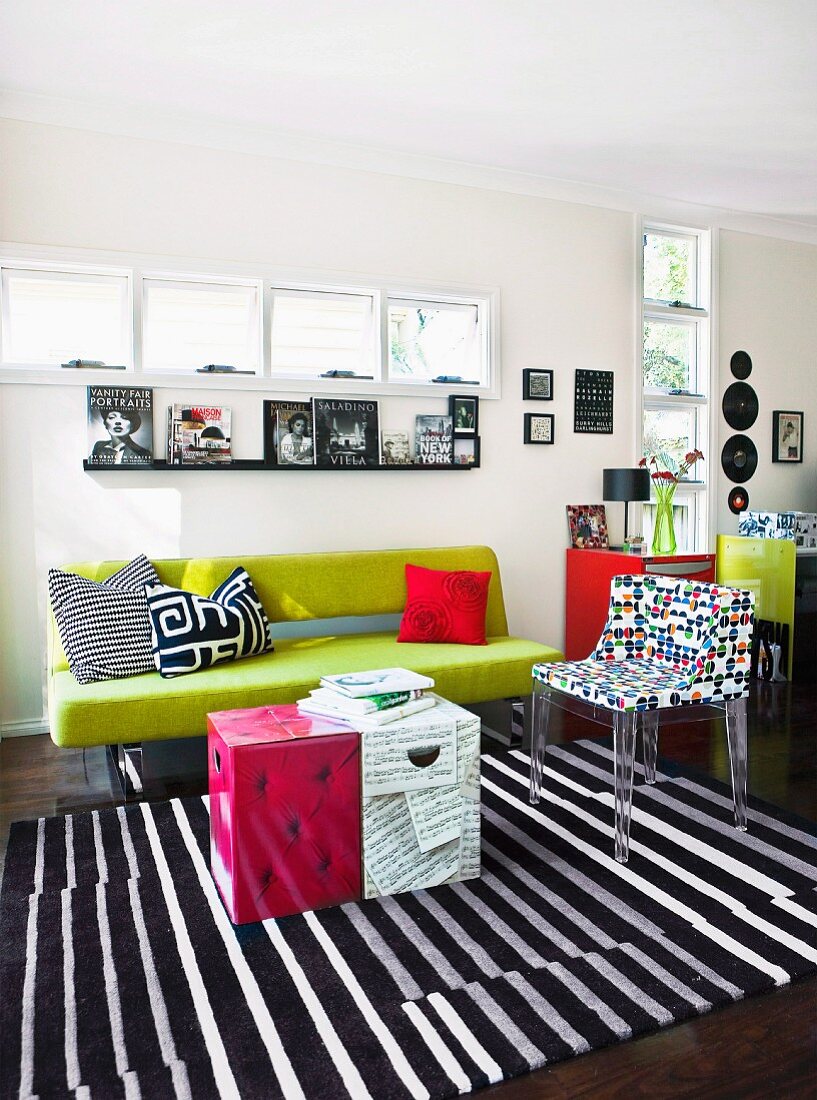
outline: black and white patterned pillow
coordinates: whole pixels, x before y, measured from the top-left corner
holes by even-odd
[[[57,569],[48,570],[48,585],[52,608],[64,651],[71,671],[80,684],[135,675],[155,669],[151,646],[151,635],[145,586],[159,584],[159,578],[152,564],[143,554],[139,556],[101,583]]]
[[[152,627],[152,644],[155,664],[162,676],[168,678],[206,668],[218,662],[259,654],[273,648],[267,616],[246,570],[238,566],[209,598],[160,584],[146,587],[148,608]]]

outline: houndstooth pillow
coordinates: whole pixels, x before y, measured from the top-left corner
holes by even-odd
[[[238,566],[209,598],[160,584],[146,588],[148,606],[152,627],[152,642],[156,665],[162,676],[167,678],[204,669],[222,661],[260,654],[273,648],[267,616],[246,569]]]
[[[48,570],[48,587],[55,620],[70,669],[79,683],[84,684],[109,679],[126,677],[155,669],[151,646],[151,635],[145,585],[161,583],[154,567],[143,554],[139,556],[101,583],[57,569]]]

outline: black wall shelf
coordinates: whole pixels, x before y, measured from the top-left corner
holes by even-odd
[[[182,465],[170,464],[161,460],[157,460],[150,464],[99,465],[91,463],[86,459],[83,463],[83,469],[87,472],[104,472],[167,471],[177,472],[206,471],[242,471],[261,470],[292,473],[297,472],[341,472],[404,471],[408,470],[437,471],[460,471],[478,468],[478,464],[399,464],[361,467],[357,466],[339,467],[297,466],[280,466],[268,464],[263,460],[246,459],[220,464]]]

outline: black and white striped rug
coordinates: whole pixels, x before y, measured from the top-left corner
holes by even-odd
[[[189,799],[13,825],[2,899],[2,1097],[153,1098],[176,1097],[444,1098],[679,1021],[811,972],[817,962],[817,845],[800,821],[754,802],[748,835],[734,832],[729,791],[712,781],[660,774],[655,788],[636,788],[630,862],[623,868],[613,860],[611,752],[602,743],[580,742],[548,750],[547,796],[537,809],[527,805],[527,758],[518,753],[483,758],[483,874],[481,880],[234,929],[226,917],[208,872],[208,818],[205,800]]]

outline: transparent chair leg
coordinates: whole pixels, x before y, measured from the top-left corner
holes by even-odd
[[[658,710],[641,712],[642,737],[645,781],[648,784],[655,784],[656,768],[658,737],[659,715]]]
[[[531,761],[530,774],[530,803],[535,805],[540,802],[544,763],[551,706],[551,692],[549,687],[535,679],[533,688],[532,703]]]
[[[736,828],[742,831],[747,831],[746,799],[747,795],[747,697],[726,701],[726,726],[733,790],[735,821]]]
[[[615,790],[615,859],[620,863],[626,863],[629,855],[629,842],[637,716],[636,712],[628,712],[614,711],[614,768]]]

